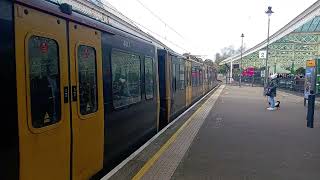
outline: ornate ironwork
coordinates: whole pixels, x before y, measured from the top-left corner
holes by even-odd
[[[316,58],[320,54],[319,50],[320,46],[320,33],[297,33],[293,32],[285,36],[280,39],[269,45],[269,67],[277,65],[285,69],[290,69],[294,63],[295,70],[300,67],[305,67],[305,63],[307,59]],[[244,57],[242,63],[244,68],[252,66],[259,68],[264,67],[264,59],[259,59],[258,55],[258,51],[255,52],[250,54]]]

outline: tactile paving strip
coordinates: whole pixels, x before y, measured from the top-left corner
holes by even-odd
[[[186,126],[177,136],[175,140],[164,152],[158,159],[142,177],[141,179],[146,180],[163,180],[170,179],[192,142],[203,123],[221,93],[225,86],[223,84],[198,110],[191,118]]]

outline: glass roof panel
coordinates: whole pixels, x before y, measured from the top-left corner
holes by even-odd
[[[314,32],[316,29],[320,21],[320,16],[318,16],[314,18],[312,23],[309,28],[309,32]]]
[[[301,26],[294,31],[295,32],[301,32],[301,30],[303,26],[304,25]]]
[[[315,30],[315,32],[320,32],[320,22]]]
[[[313,21],[313,19],[309,21],[302,26],[301,32],[308,32],[308,30]]]

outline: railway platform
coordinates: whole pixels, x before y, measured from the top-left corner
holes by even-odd
[[[278,91],[276,99],[281,101],[281,109],[274,111],[268,111],[266,97],[262,96],[262,87],[242,87],[222,85],[201,100],[161,132],[105,176],[101,179],[153,179],[157,180],[176,179],[199,179],[222,180],[299,180],[303,179],[316,180],[320,178],[320,142],[318,138],[320,134],[320,111],[315,109],[315,128],[306,128],[306,110],[303,105],[302,97]]]

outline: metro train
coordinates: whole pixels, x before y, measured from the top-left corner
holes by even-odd
[[[125,30],[102,23],[87,16],[61,7],[61,5],[42,0],[0,0],[0,54],[1,82],[0,95],[2,103],[1,109],[2,121],[0,127],[0,138],[1,142],[0,155],[0,179],[28,179],[33,180],[42,179],[88,179],[103,171],[108,171],[113,168],[195,102],[217,85],[217,70],[213,66],[187,58],[168,49],[160,47],[147,38],[138,37]]]

